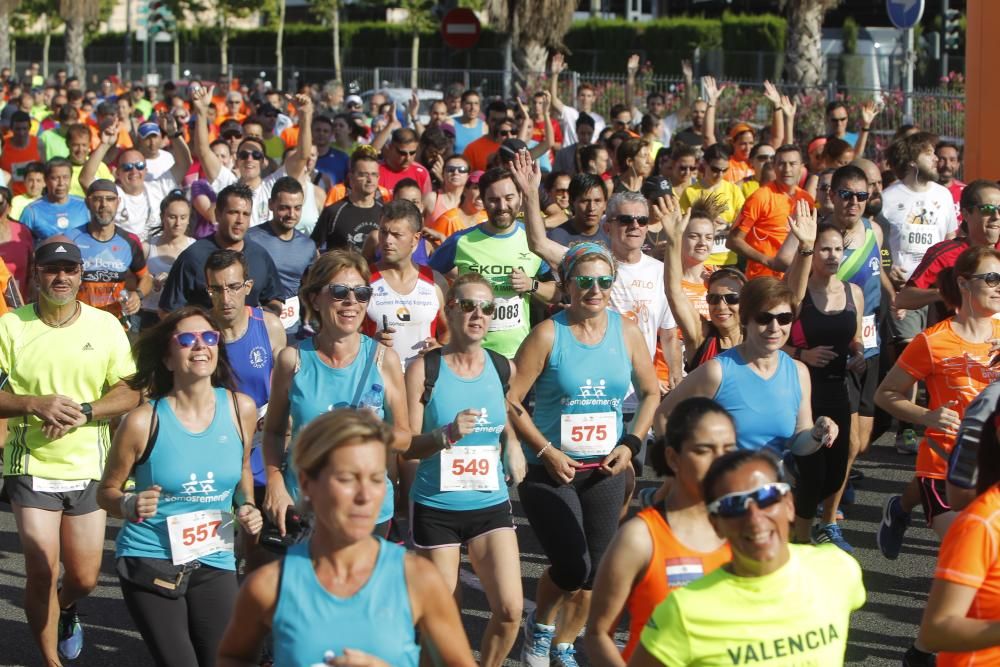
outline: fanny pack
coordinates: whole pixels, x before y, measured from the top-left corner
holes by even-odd
[[[116,562],[116,571],[120,578],[142,589],[169,599],[179,599],[185,595],[190,581],[190,574],[202,565],[197,560],[181,565],[175,565],[168,559],[163,559],[144,557],[124,556],[118,558]]]

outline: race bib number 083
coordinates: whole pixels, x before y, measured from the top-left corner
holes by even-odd
[[[504,298],[499,297],[495,298],[495,310],[489,327],[489,331],[503,331],[520,328],[523,323],[522,310],[523,300],[519,295],[514,297]]]

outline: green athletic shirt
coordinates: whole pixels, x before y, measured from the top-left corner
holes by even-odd
[[[7,391],[20,396],[37,396],[60,394],[80,403],[97,401],[110,386],[136,372],[129,341],[119,321],[111,314],[81,303],[81,312],[76,321],[64,328],[52,328],[41,322],[30,304],[0,316],[0,369],[8,376]],[[39,418],[29,416],[9,419],[9,431],[4,453],[4,475],[29,475],[56,480],[100,480],[110,444],[109,421],[97,420],[77,428],[58,440],[52,441],[43,435]]]
[[[459,275],[476,271],[492,283],[496,307],[489,331],[483,342],[483,346],[511,359],[530,331],[529,294],[519,295],[511,289],[509,274],[515,268],[521,268],[530,279],[548,272],[548,265],[529,250],[526,231],[519,221],[506,234],[492,234],[487,231],[484,223],[458,232],[449,237],[430,258],[429,265],[444,275],[456,267]]]
[[[745,665],[776,667],[834,667],[843,665],[850,613],[864,605],[865,595],[861,569],[857,561],[833,544],[819,546],[789,545],[791,559],[778,571],[762,577],[738,577],[721,568],[671,593],[654,611],[641,635],[641,643],[647,652],[669,667],[711,667]]]

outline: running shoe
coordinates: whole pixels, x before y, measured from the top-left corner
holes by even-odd
[[[812,543],[817,544],[832,543],[847,553],[853,554],[853,549],[846,540],[843,535],[840,526],[835,523],[814,526],[812,533]]]
[[[76,660],[82,652],[83,644],[83,630],[74,604],[67,609],[61,610],[58,623],[58,642],[57,646],[59,654],[64,660]]]
[[[840,522],[845,520],[845,516],[842,508],[838,506],[835,516],[836,521]],[[823,513],[824,509],[824,505],[822,503],[817,506],[816,518],[822,518]]]
[[[645,487],[647,488],[640,489],[636,495],[640,510],[655,505],[654,497],[658,487]]]
[[[559,644],[553,648],[550,657],[550,664],[553,667],[580,667],[574,656],[576,652],[573,644],[565,643],[567,644]]]
[[[905,429],[896,434],[895,444],[895,448],[898,453],[906,455],[916,455],[918,451],[918,442],[916,434],[913,429]]]
[[[902,663],[902,667],[935,667],[936,663],[936,659],[935,654],[921,651],[912,645],[904,655]]]
[[[848,480],[853,483],[855,482],[859,482],[865,479],[864,473],[859,469],[852,467],[848,474]]]
[[[883,555],[888,559],[893,560],[897,559],[901,549],[905,532],[909,525],[910,519],[910,514],[904,511],[901,504],[901,496],[897,495],[889,498],[884,507],[883,516],[877,535],[877,544]]]
[[[554,637],[555,626],[545,625],[536,623],[534,611],[532,611],[525,620],[524,627],[524,640],[521,652],[521,664],[527,667],[550,667],[550,651],[552,651],[552,641]]]

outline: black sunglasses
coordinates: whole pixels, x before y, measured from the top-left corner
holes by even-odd
[[[370,301],[373,291],[372,287],[366,285],[362,285],[353,287],[343,284],[328,284],[327,289],[333,299],[339,301],[347,300],[349,294],[353,292],[355,299],[360,303],[366,303]]]
[[[264,153],[258,150],[242,150],[237,152],[237,158],[241,160],[247,160],[251,158],[257,161],[262,161],[264,157]]]
[[[726,293],[722,294],[716,293],[710,293],[705,295],[706,302],[710,305],[718,305],[724,301],[729,305],[737,305],[740,301],[740,297],[738,293]]]
[[[870,194],[866,191],[860,192],[856,192],[845,189],[839,189],[837,193],[840,198],[845,201],[849,201],[852,197],[857,199],[858,202],[864,202],[868,200]]]
[[[786,326],[792,323],[794,319],[794,314],[790,312],[773,313],[765,311],[757,314],[754,316],[754,320],[761,326],[768,326],[773,321],[777,321],[780,326]]]
[[[1000,273],[994,272],[987,272],[989,273],[972,274],[967,277],[970,279],[981,279],[990,287],[995,287],[1000,285]]]
[[[450,165],[445,167],[445,172],[452,173],[458,173],[462,174],[469,173],[470,169],[466,166],[456,165]]]
[[[137,170],[141,171],[145,169],[146,165],[145,161],[136,161],[134,162],[126,162],[121,164],[120,167],[121,170],[127,173]]]
[[[649,216],[640,216],[623,214],[619,214],[614,218],[617,223],[624,225],[629,225],[634,222],[641,226],[647,226],[649,223]]]

